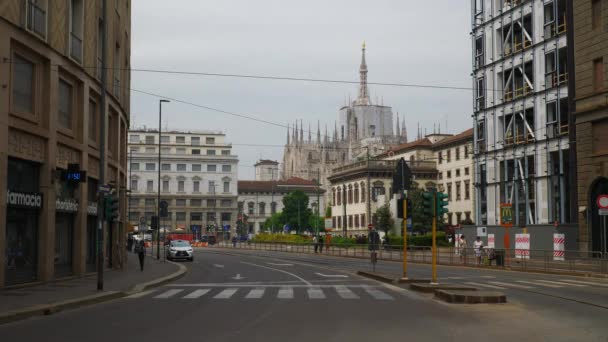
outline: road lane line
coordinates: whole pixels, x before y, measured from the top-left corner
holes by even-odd
[[[335,288],[339,296],[344,299],[357,299],[361,298],[345,286],[341,285],[337,285],[339,286],[335,286]]]
[[[581,287],[587,287],[587,285],[577,284],[573,284],[561,282],[555,281],[541,280],[537,280],[541,282],[548,283],[558,285],[570,286]]]
[[[210,289],[198,289],[187,295],[181,298],[184,299],[195,299],[200,297],[204,295],[210,291]]]
[[[392,300],[395,299],[391,296],[381,291],[374,288],[368,287],[364,287],[364,290],[373,297],[378,300]]]
[[[540,286],[552,288],[561,288],[564,286],[554,285],[548,284],[540,282],[536,282],[519,280],[516,282],[521,283],[535,285]]]
[[[263,297],[265,290],[264,288],[254,288],[256,289],[252,289],[245,297],[247,299],[258,299]]]
[[[482,287],[487,288],[497,289],[501,289],[503,290],[507,288],[503,287],[502,287],[494,285],[485,284],[473,282],[465,282],[465,284]]]
[[[228,299],[232,297],[238,290],[237,288],[228,288],[226,289],[225,289],[215,296],[212,298],[217,299]]]
[[[273,263],[269,262],[266,264],[277,266],[293,266],[293,264],[285,263]]]
[[[454,277],[446,277],[446,279],[455,280],[460,280],[465,278],[462,277],[456,276]]]
[[[319,288],[312,287],[314,288],[308,288],[307,292],[309,299],[325,299],[326,297],[323,291]]]
[[[171,289],[153,298],[162,299],[167,299],[185,290],[183,289]]]
[[[330,274],[328,275],[316,272],[315,274],[316,274],[323,277],[330,278],[348,278],[348,276],[347,275],[335,274]]]
[[[152,289],[152,290],[145,291],[138,293],[126,297],[124,297],[129,299],[134,298],[138,298],[143,297],[149,294],[157,291],[156,289]]]
[[[283,287],[279,289],[277,296],[278,299],[293,299],[294,295],[294,292],[292,287]]]
[[[608,287],[608,283],[601,283],[585,281],[574,280],[560,279],[558,280],[565,282],[582,284],[589,285],[605,287]]]
[[[279,272],[287,274],[292,276],[300,280],[307,285],[312,285],[312,284],[299,276],[293,273],[280,269],[278,269],[261,265],[245,262],[241,261],[242,264],[245,264],[257,267],[269,269]]]
[[[495,276],[479,276],[482,278],[490,279],[494,279],[497,277]]]
[[[533,289],[534,287],[523,285],[509,283],[498,281],[489,281],[487,282],[493,284],[497,285],[501,285],[507,287],[517,288],[526,289]]]

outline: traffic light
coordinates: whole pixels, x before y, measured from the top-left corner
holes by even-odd
[[[426,216],[430,217],[434,217],[435,215],[435,207],[434,194],[431,192],[425,192],[422,194],[423,200],[423,211]]]
[[[160,211],[159,216],[164,218],[168,217],[168,202],[164,201],[161,201],[159,207],[160,205]]]
[[[404,219],[403,205],[404,199],[397,199],[397,218],[400,218]],[[412,216],[412,200],[408,199],[406,204],[407,210],[407,218],[411,218]]]
[[[111,222],[117,220],[118,216],[119,205],[119,201],[118,197],[111,195],[104,197],[104,214],[106,221]]]
[[[449,211],[447,207],[449,203],[448,202],[448,194],[443,193],[439,191],[436,195],[436,203],[437,217],[443,217],[443,215],[448,213]]]

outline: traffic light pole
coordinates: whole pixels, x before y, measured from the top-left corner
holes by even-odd
[[[433,190],[433,205],[434,207],[432,219],[432,280],[431,284],[433,285],[438,284],[437,279],[437,271],[436,266],[437,260],[436,237],[437,215],[437,192]]]
[[[407,280],[407,225],[407,203],[408,199],[406,194],[404,194],[405,197],[403,203],[403,274],[402,279]]]

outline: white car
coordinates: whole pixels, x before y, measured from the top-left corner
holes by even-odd
[[[166,253],[166,258],[169,260],[181,259],[185,259],[189,261],[193,261],[193,249],[189,241],[183,240],[174,240],[170,242],[170,243]]]

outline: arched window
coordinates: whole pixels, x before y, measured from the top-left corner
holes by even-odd
[[[248,202],[248,215],[254,215],[254,209],[255,203],[253,202]]]
[[[260,202],[259,205],[259,215],[261,216],[265,216],[265,204],[264,202]]]
[[[353,202],[353,192],[352,185],[348,185],[348,204],[352,204]]]
[[[354,188],[354,203],[359,203],[360,199],[359,194],[359,184],[357,183],[355,183]],[[357,220],[358,222],[358,219]]]
[[[366,187],[365,182],[361,182],[361,202],[364,203],[366,202]]]
[[[337,193],[337,204],[338,206],[341,205],[341,196],[342,192],[340,188],[338,188]]]
[[[336,204],[336,190],[334,187],[332,190],[332,206],[335,206]]]

